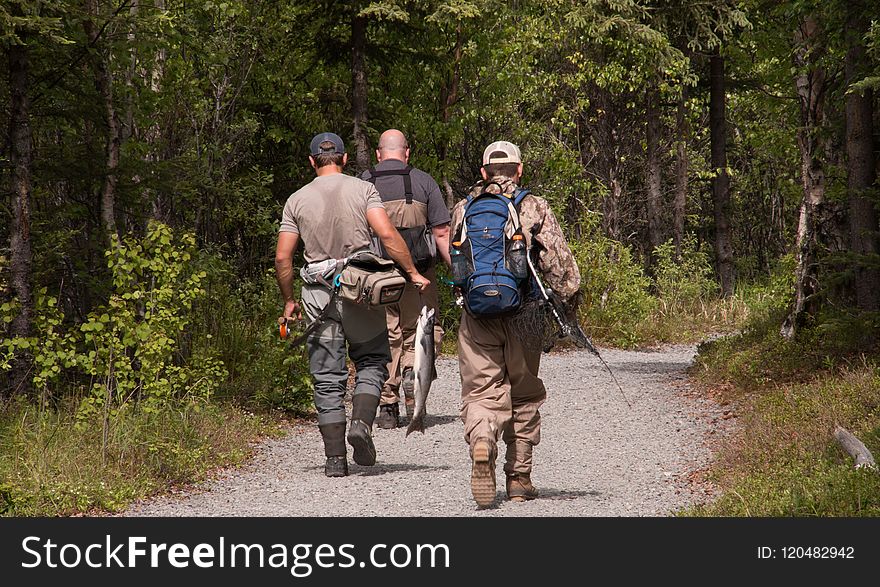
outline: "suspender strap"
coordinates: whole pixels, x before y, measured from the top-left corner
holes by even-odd
[[[394,169],[378,170],[374,168],[370,169],[370,176],[367,180],[375,185],[377,177],[392,176],[396,175],[403,177],[406,202],[408,204],[412,204],[413,200],[413,195],[411,177],[410,173],[413,169],[411,165],[407,165],[401,169]]]

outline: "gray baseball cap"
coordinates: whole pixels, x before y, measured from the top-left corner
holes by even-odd
[[[311,141],[310,146],[310,155],[315,156],[327,153],[345,153],[345,149],[343,141],[337,134],[327,132],[317,134]],[[334,146],[328,149],[322,149],[320,145],[324,142],[332,142]]]

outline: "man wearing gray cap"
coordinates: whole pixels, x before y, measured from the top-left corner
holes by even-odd
[[[353,449],[353,460],[360,465],[370,466],[376,463],[376,452],[372,438],[372,428],[390,357],[384,309],[355,304],[333,296],[326,279],[313,283],[305,282],[302,289],[302,305],[310,321],[315,322],[327,310],[320,323],[306,340],[311,373],[315,380],[314,399],[326,455],[325,476],[340,477],[348,474],[345,442],[346,414],[343,402],[347,383],[346,350],[356,369],[356,381],[352,399],[351,421],[347,438]],[[370,251],[371,231],[377,235],[388,252],[418,288],[425,288],[429,282],[416,269],[405,243],[389,220],[379,195],[372,184],[342,173],[348,157],[342,139],[334,133],[320,133],[311,140],[309,161],[316,174],[315,178],[289,197],[284,207],[275,256],[276,277],[284,300],[283,317],[301,315],[300,305],[294,298],[293,255],[299,243],[303,243],[306,267],[345,259],[360,251]]]
[[[461,417],[472,460],[471,490],[476,503],[483,508],[492,504],[496,496],[495,463],[498,439],[506,443],[505,470],[507,497],[513,501],[536,499],[538,493],[531,481],[533,447],[539,443],[541,426],[539,409],[546,397],[546,389],[538,374],[541,350],[528,342],[510,325],[515,316],[482,317],[463,310],[458,335],[459,361],[462,390]],[[523,195],[519,183],[524,169],[519,147],[507,141],[496,141],[488,146],[483,153],[481,173],[483,179],[473,187],[469,198],[458,202],[452,213],[452,246],[459,247],[463,238],[462,226],[467,205],[483,192],[502,194],[510,200],[507,205],[515,211],[525,243],[526,254],[530,254],[543,282],[566,301],[573,302],[580,287],[580,274],[573,255],[566,242],[562,231],[548,203],[544,199],[530,193]],[[525,296],[536,294],[526,286]],[[469,234],[478,226],[469,226],[465,234]]]

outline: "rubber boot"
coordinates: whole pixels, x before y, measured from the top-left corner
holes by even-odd
[[[323,439],[326,459],[325,466],[325,475],[329,477],[343,477],[348,475],[348,469],[346,456],[345,435],[345,430],[346,426],[345,422],[319,425],[319,429]]]
[[[348,442],[353,448],[353,459],[358,465],[371,466],[376,463],[376,451],[371,435],[372,427],[380,397],[369,394],[361,393],[353,395],[352,402],[352,416],[348,436]]]

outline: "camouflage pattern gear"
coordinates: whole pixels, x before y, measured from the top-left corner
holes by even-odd
[[[546,398],[546,389],[538,374],[542,350],[526,344],[515,330],[515,317],[476,319],[466,312],[462,312],[458,336],[459,362],[462,401],[461,418],[464,425],[465,441],[470,445],[478,439],[503,440],[507,446],[504,469],[509,478],[528,480],[532,469],[532,448],[540,443],[541,421],[540,409]],[[580,274],[573,255],[564,238],[563,232],[550,207],[544,199],[531,194],[522,199],[519,216],[528,249],[534,247],[537,253],[536,267],[545,283],[572,306],[579,297]],[[536,492],[530,482],[507,487],[510,496],[531,500]],[[463,220],[466,201],[457,202],[452,213],[452,234],[457,234]],[[499,184],[503,193],[513,194],[518,185],[510,178],[496,177],[491,181]],[[487,188],[497,192],[499,188],[480,181],[470,191],[476,196]],[[482,495],[473,492],[479,505]]]
[[[530,193],[521,203],[519,212],[520,221],[528,250],[532,250],[533,242],[538,245],[537,268],[541,273],[544,283],[566,301],[570,301],[579,290],[581,280],[579,270],[574,257],[566,242],[562,229],[546,200]],[[470,194],[475,196],[484,191],[487,184],[496,183],[500,185],[503,193],[512,194],[518,187],[514,181],[505,177],[495,177],[489,182],[480,181],[472,187]],[[463,218],[466,200],[462,200],[457,203],[452,212],[452,234],[457,234]],[[489,185],[488,190],[499,194],[498,185]]]

